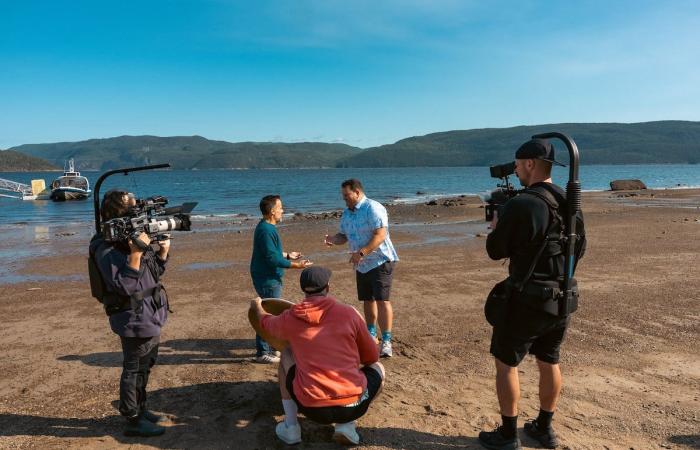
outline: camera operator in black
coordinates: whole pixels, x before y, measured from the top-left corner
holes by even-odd
[[[522,286],[528,286],[528,281],[540,280],[561,281],[564,275],[564,250],[559,239],[563,232],[566,203],[565,192],[551,181],[552,164],[563,165],[554,160],[554,147],[545,139],[532,139],[517,149],[515,172],[520,182],[527,189],[507,202],[494,218],[486,245],[488,255],[494,260],[509,258],[509,283],[511,295],[503,322],[494,327],[489,351],[495,358],[497,372],[496,379],[497,392],[503,423],[496,431],[480,433],[479,438],[483,446],[490,449],[521,449],[517,434],[517,420],[520,391],[517,367],[528,352],[536,356],[540,376],[539,387],[540,412],[536,419],[525,424],[526,433],[537,440],[546,448],[556,448],[558,442],[551,425],[552,418],[561,389],[561,375],[559,365],[559,352],[569,321],[569,316],[562,317],[537,309],[537,300],[528,302],[529,289],[517,290]],[[580,259],[585,249],[585,233],[582,226],[583,217],[579,216],[577,234],[580,238],[576,257]],[[554,211],[544,198],[556,200],[549,204],[559,208]],[[528,278],[533,263],[534,269]],[[548,237],[550,242],[543,246]]]
[[[147,234],[143,233],[138,238],[148,247],[144,252],[132,240],[111,244],[106,242],[98,235],[91,241],[90,252],[95,258],[109,301],[104,302],[112,331],[120,336],[123,354],[123,369],[120,381],[120,391],[119,412],[128,419],[124,434],[136,436],[155,436],[165,433],[165,428],[157,424],[164,418],[146,410],[146,388],[150,372],[156,361],[161,328],[166,323],[168,312],[168,301],[166,292],[160,284],[160,278],[164,272],[170,244],[169,240],[159,241],[159,252],[154,252]],[[135,206],[135,199],[125,191],[113,190],[104,195],[101,207],[101,215],[103,222],[118,217],[127,216],[131,207]]]

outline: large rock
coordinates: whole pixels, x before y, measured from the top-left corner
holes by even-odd
[[[638,190],[647,189],[646,185],[640,180],[634,179],[629,180],[615,180],[610,182],[611,189],[612,191],[627,190]]]

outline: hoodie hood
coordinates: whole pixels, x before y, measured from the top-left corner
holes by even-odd
[[[319,325],[323,319],[323,317],[332,307],[336,305],[336,299],[332,297],[319,297],[313,297],[305,298],[301,303],[297,304],[291,308],[291,314],[295,317],[303,321],[312,325]]]

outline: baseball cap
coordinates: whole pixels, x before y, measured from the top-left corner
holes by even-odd
[[[555,150],[553,145],[546,139],[531,139],[520,146],[515,155],[516,159],[538,159],[550,162],[559,166],[566,167],[565,165],[555,160]]]
[[[300,286],[303,291],[310,294],[317,293],[323,290],[329,283],[332,272],[326,268],[318,266],[312,266],[304,269],[301,274],[300,279]]]

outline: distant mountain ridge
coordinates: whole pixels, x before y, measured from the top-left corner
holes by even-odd
[[[224,141],[210,140],[200,136],[180,137],[134,136],[122,136],[112,138],[98,139],[76,142],[66,142],[47,144],[30,144],[18,146],[11,149],[30,155],[43,158],[55,164],[60,164],[73,157],[79,170],[106,170],[115,168],[169,162],[174,169],[257,168],[336,167],[336,162],[362,150],[343,144],[310,142],[306,143],[248,142],[232,143]]]
[[[360,154],[350,157],[341,163],[345,167],[457,166],[486,166],[512,160],[516,149],[534,134],[556,131],[569,135],[577,144],[582,164],[663,164],[667,163],[690,164],[700,164],[700,122],[680,121],[658,121],[632,124],[606,123],[568,123],[441,132],[401,140],[393,144],[367,149]],[[554,140],[557,150],[557,159],[568,162],[568,154],[564,146],[558,140]]]
[[[129,136],[47,144],[28,144],[10,149],[41,158],[59,166],[67,159],[74,158],[79,170],[106,170],[111,168],[168,162],[176,169],[209,169],[358,167],[486,166],[511,160],[518,146],[535,134],[551,131],[564,132],[575,140],[580,151],[582,164],[661,164],[665,163],[700,164],[700,122],[684,121],[659,121],[630,124],[612,123],[570,123],[449,131],[402,139],[393,144],[364,149],[342,144],[313,142],[297,143],[265,142],[232,142],[210,140],[200,136],[179,137]],[[558,144],[558,159],[566,162],[568,157],[564,148]]]
[[[16,151],[8,150],[6,151],[0,151],[0,172],[17,172],[40,171],[55,171],[60,170],[60,167],[51,164],[47,161],[43,159],[31,156]]]

